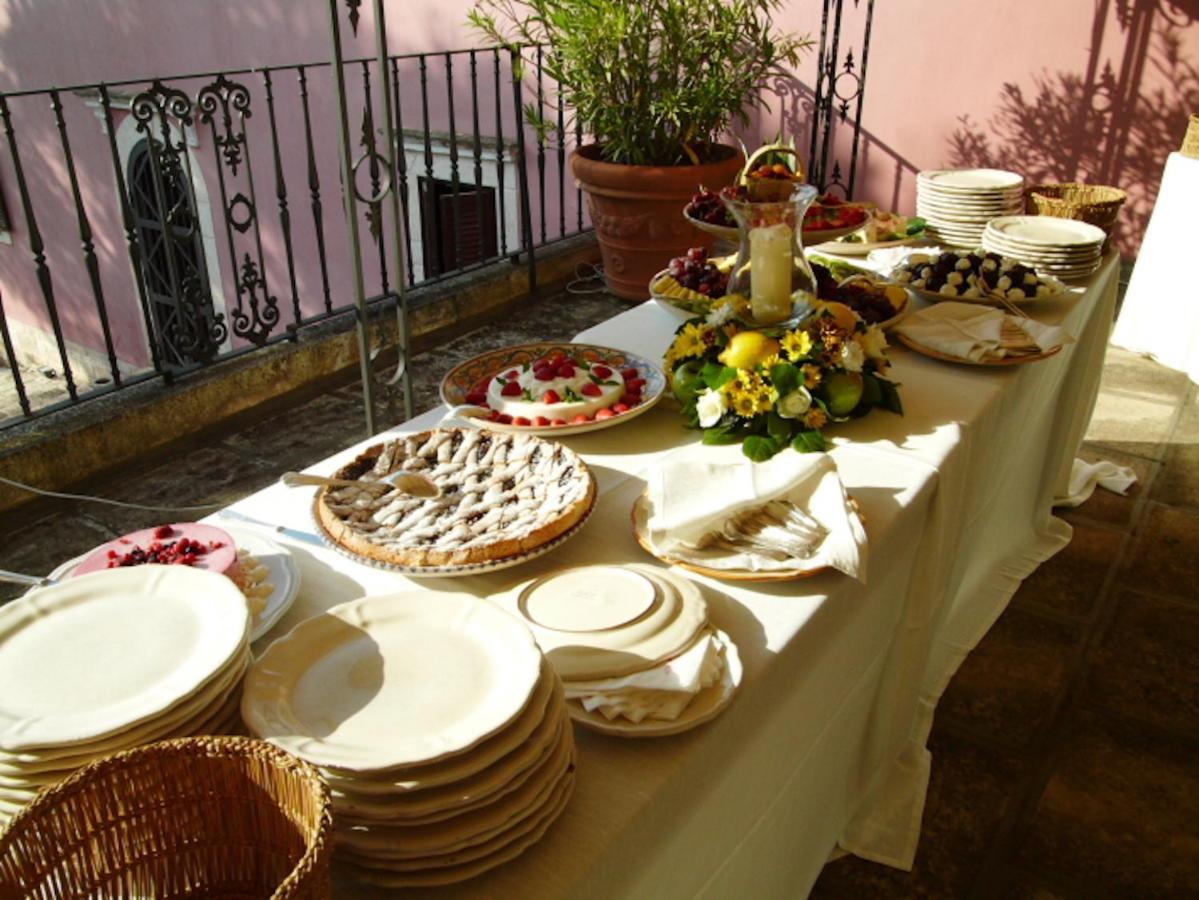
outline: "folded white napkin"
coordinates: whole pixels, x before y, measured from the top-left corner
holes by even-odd
[[[700,447],[697,451],[669,459],[649,473],[647,480],[648,518],[645,526],[654,553],[713,568],[758,571],[820,568],[829,565],[865,583],[866,567],[866,535],[860,519],[850,504],[832,458],[825,454],[800,454],[787,449],[767,462],[754,463],[743,456],[738,446]],[[777,554],[762,554],[745,542],[712,541],[711,536],[725,529],[731,519],[740,521],[766,509],[793,509],[794,518],[808,518],[827,533],[822,540],[816,535],[777,526],[760,532],[760,538],[790,537],[800,553],[777,558]],[[788,551],[785,541],[776,544]]]
[[[636,723],[648,718],[672,721],[679,717],[696,694],[720,680],[724,666],[722,642],[710,631],[705,631],[686,651],[653,668],[621,677],[587,682],[564,682],[566,697],[580,701],[586,711],[598,711],[610,721],[620,716]]]
[[[921,345],[948,355],[977,361],[987,357],[1001,357],[1009,354],[1003,334],[1005,320],[1024,334],[1041,352],[1074,340],[1061,327],[1046,325],[1031,319],[1009,315],[998,309],[978,304],[948,301],[937,303],[908,316],[895,327],[898,332]]]
[[[1088,463],[1081,459],[1075,458],[1066,495],[1055,497],[1053,506],[1076,507],[1087,501],[1098,485],[1117,493],[1124,494],[1138,480],[1132,468],[1119,466],[1107,460],[1101,460],[1095,463]]]

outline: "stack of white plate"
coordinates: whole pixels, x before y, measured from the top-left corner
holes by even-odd
[[[1095,271],[1100,265],[1106,233],[1098,227],[1085,222],[1048,216],[1014,215],[994,219],[987,224],[981,243],[987,251],[1001,254],[1033,267],[1040,273],[1053,275],[1063,279],[1083,278]]]
[[[716,716],[731,700],[741,678],[741,665],[734,643],[709,622],[706,602],[697,584],[672,571],[648,565],[598,566],[565,569],[537,579],[515,592],[509,600],[529,624],[547,658],[564,682],[569,714],[576,722],[602,732],[632,737],[669,735],[688,730]]]
[[[459,882],[514,858],[542,837],[564,808],[573,790],[576,759],[572,728],[565,712],[561,685],[522,622],[491,603],[467,594],[415,592],[360,598],[303,622],[268,648],[247,674],[242,714],[251,732],[319,766],[332,788],[337,857],[356,879],[386,887],[418,887]]]
[[[1019,174],[993,169],[922,170],[917,177],[917,214],[926,220],[926,236],[944,244],[974,249],[979,246],[986,223],[993,218],[1022,212],[1024,204],[1024,180]]]
[[[189,735],[227,733],[237,730],[241,680],[249,661],[250,617],[245,597],[225,576],[188,567],[155,565],[116,569],[85,575],[33,592],[0,608],[0,823],[29,803],[41,788],[56,783],[95,758],[158,740]]]

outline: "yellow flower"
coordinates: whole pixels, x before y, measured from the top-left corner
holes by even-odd
[[[686,325],[676,338],[670,350],[676,360],[685,358],[702,356],[707,349],[714,335],[714,331],[710,326],[691,323]]]
[[[801,370],[804,380],[804,386],[810,390],[815,388],[821,383],[822,377],[822,371],[819,366],[810,363],[802,366]]]
[[[806,356],[812,349],[812,337],[805,331],[797,330],[789,332],[781,338],[781,343],[783,348],[792,360],[797,360]]]
[[[757,413],[757,402],[753,396],[744,392],[735,392],[731,394],[731,407],[736,414],[745,418],[753,418]]]
[[[782,358],[776,353],[764,358],[759,364],[764,371],[768,373],[773,366],[783,362]]]
[[[739,369],[736,377],[724,385],[723,389],[729,397],[730,405],[736,414],[748,418],[770,411],[778,397],[777,390],[760,375],[755,372]]]
[[[821,429],[827,422],[827,416],[818,406],[812,406],[803,417],[803,423],[806,428],[811,429]]]

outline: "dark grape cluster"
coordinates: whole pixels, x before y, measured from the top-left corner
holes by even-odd
[[[668,273],[683,286],[698,293],[715,298],[724,296],[727,290],[728,275],[720,272],[714,264],[708,261],[706,249],[699,247],[688,249],[684,256],[671,259],[668,268]]]
[[[823,300],[840,302],[850,307],[868,324],[876,324],[892,318],[896,313],[896,309],[883,291],[862,282],[854,281],[838,282],[827,267],[813,262],[811,267],[816,278],[817,296]]]
[[[693,195],[684,213],[689,217],[710,224],[733,228],[738,227],[722,202],[720,197],[727,197],[734,200],[745,200],[747,196],[746,188],[742,186],[726,186],[717,193],[701,187],[701,191]]]

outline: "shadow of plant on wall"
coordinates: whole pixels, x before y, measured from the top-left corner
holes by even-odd
[[[1126,40],[1118,70],[1109,59],[1100,66],[1100,50],[1110,4],[1105,0],[1097,5],[1087,72],[1051,71],[1034,78],[1031,92],[1014,83],[1004,83],[997,113],[982,127],[968,115],[959,116],[960,127],[950,136],[950,165],[1006,168],[1023,173],[1028,184],[1080,181],[1118,186],[1128,193],[1115,240],[1123,255],[1134,256],[1152,211],[1166,156],[1179,146],[1189,115],[1199,109],[1199,62],[1187,54],[1188,27],[1199,20],[1199,4],[1191,0],[1118,0],[1114,14]]]

